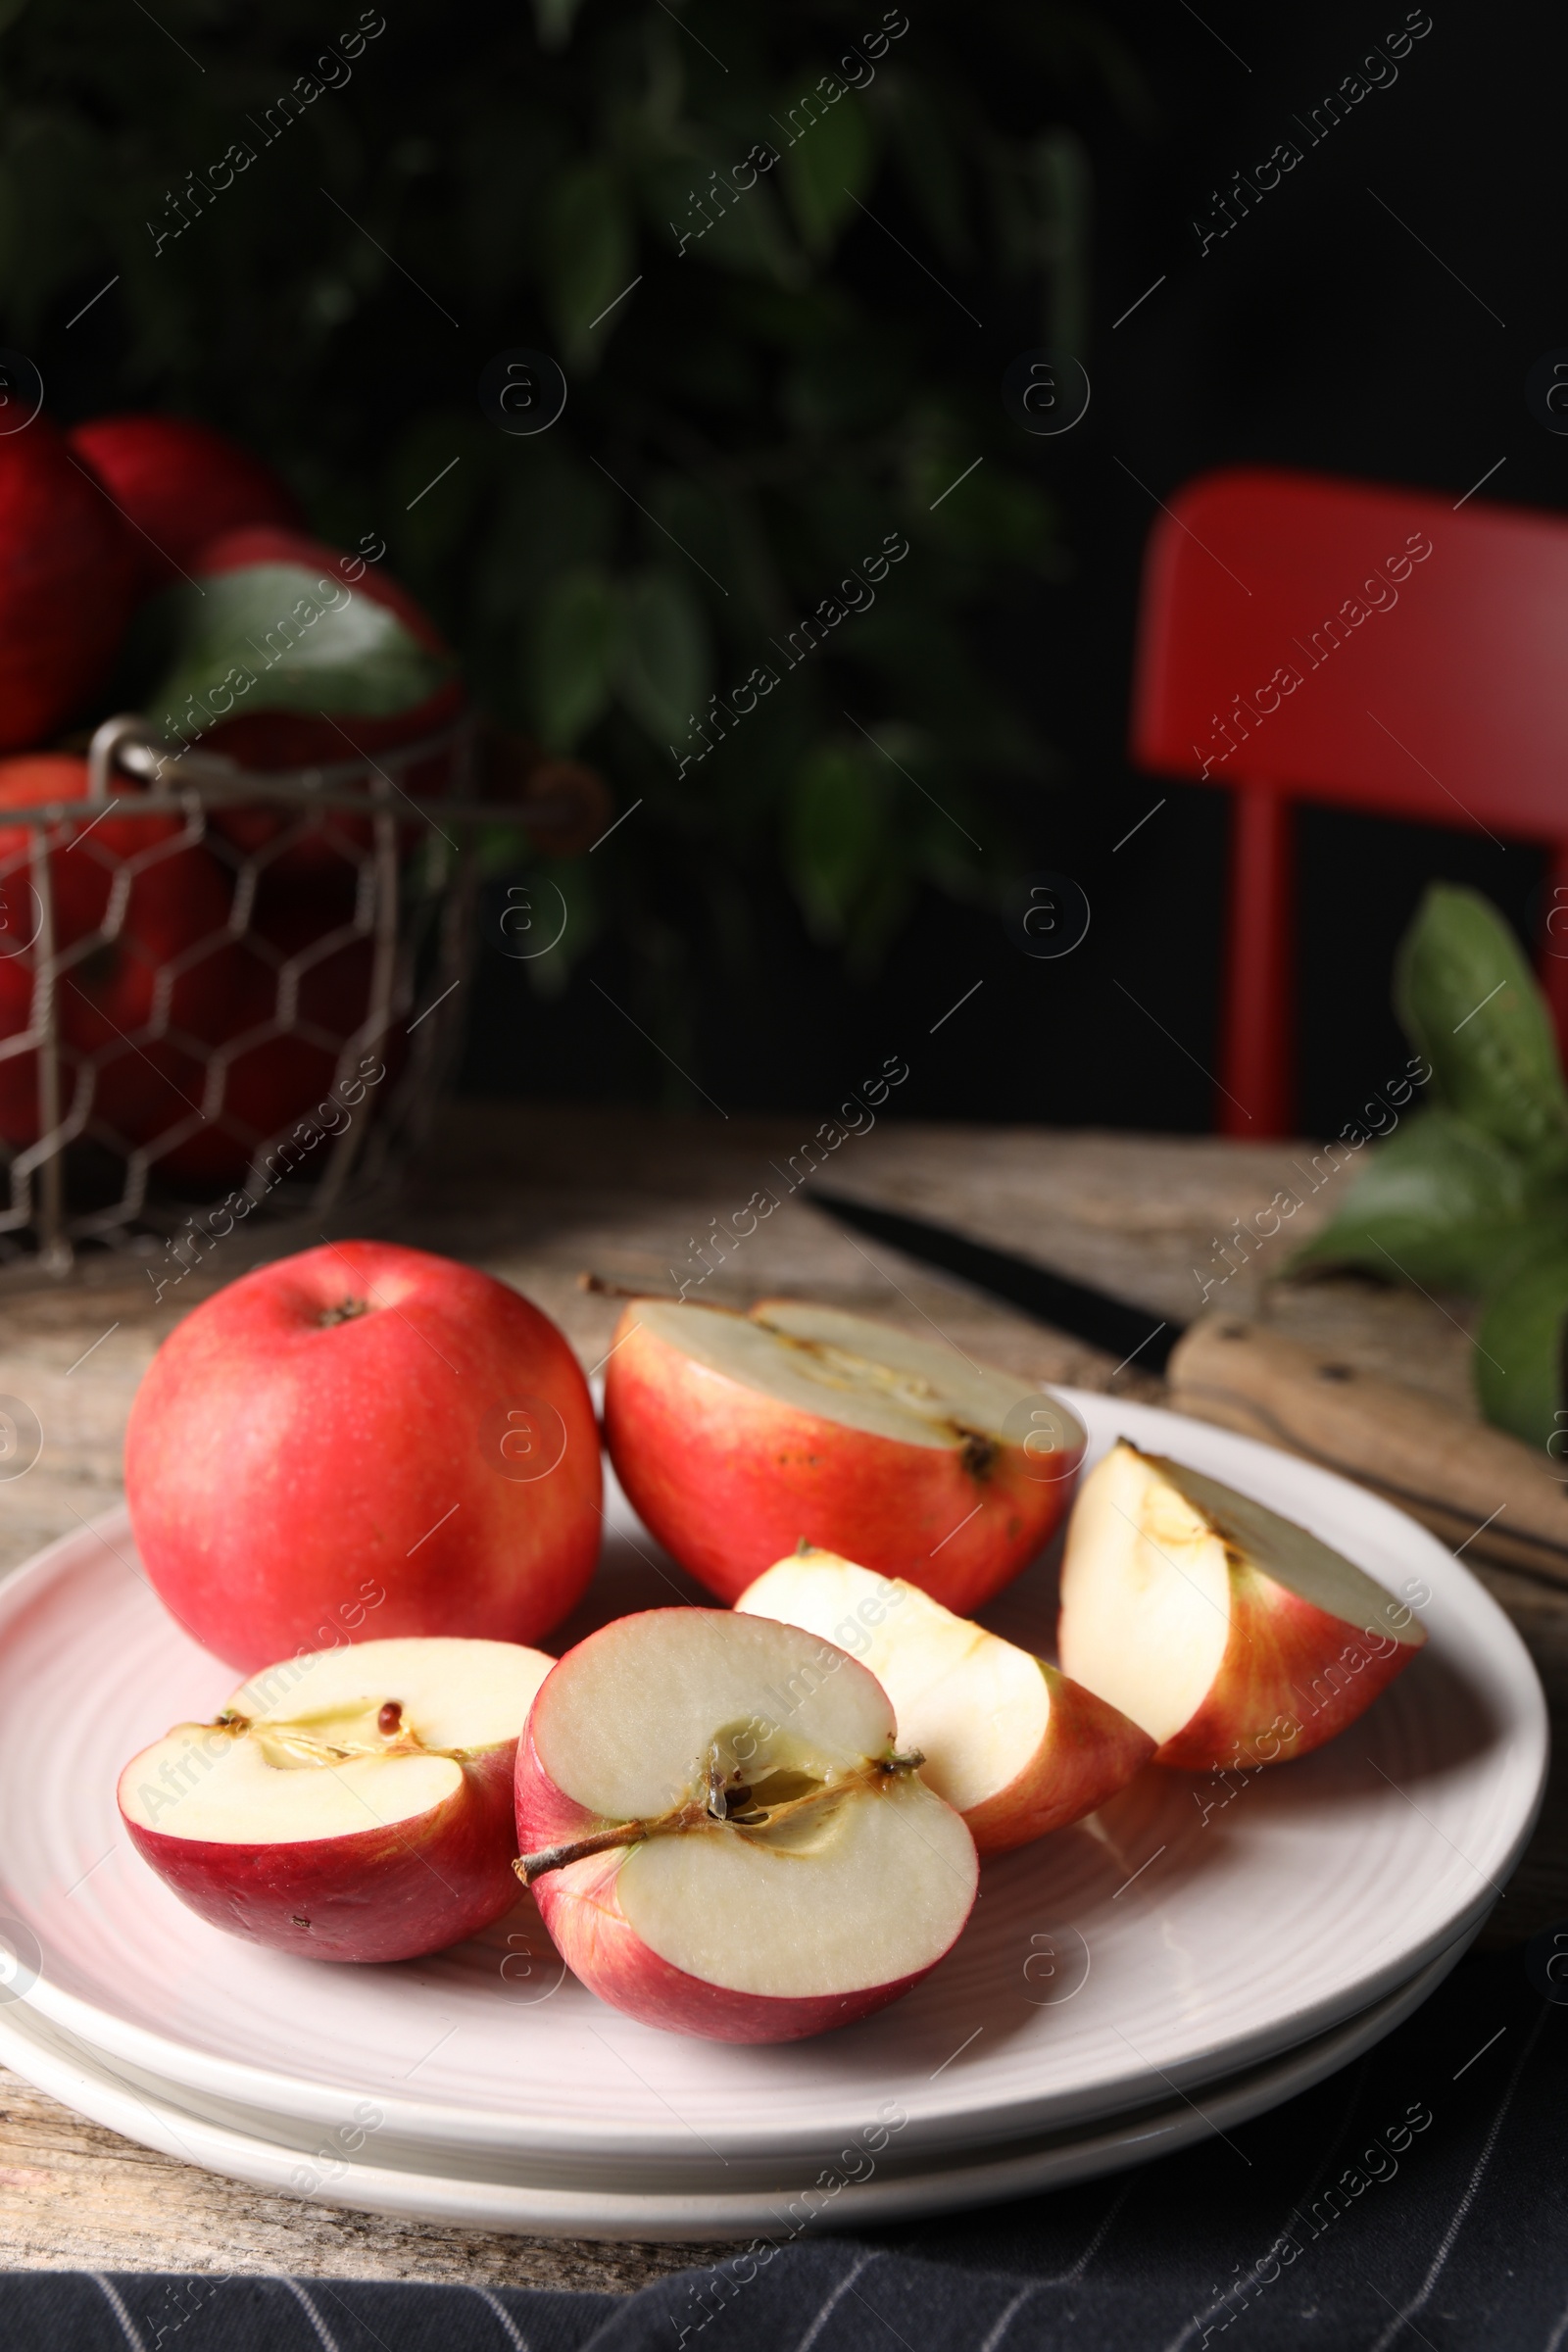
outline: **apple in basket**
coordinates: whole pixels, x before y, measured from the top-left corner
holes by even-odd
[[[1411,1610],[1315,1535],[1201,1472],[1142,1450],[1123,1439],[1086,1480],[1069,1527],[1061,1576],[1059,1650],[1065,1671],[1143,1727],[1156,1742],[1155,1762],[1192,1770],[1298,1758],[1342,1731],[1416,1657],[1427,1637]]]
[[[236,975],[227,934],[230,882],[180,818],[110,813],[82,824],[46,853],[54,968],[54,1011],[61,1076],[60,1116],[69,1129],[119,1150],[156,1146],[159,1138],[203,1133],[204,1050],[220,1040],[231,1015]],[[42,1030],[51,935],[33,861],[42,837],[34,828],[0,823],[0,1138],[14,1145],[31,1144],[40,1134],[40,1057],[28,1035]],[[63,754],[35,754],[0,760],[0,809],[87,798],[88,762]],[[135,793],[116,791],[117,806],[133,807]]]
[[[213,1722],[180,1724],[126,1764],[118,1786],[120,1811],[137,1851],[186,1903],[212,1924],[282,1951],[335,1961],[395,1961],[436,1952],[489,1925],[516,1900],[513,1797],[516,1745],[534,1694],[555,1661],[536,1650],[505,1642],[438,1638],[380,1640],[284,1659],[242,1685]]]
[[[0,437],[0,753],[45,742],[75,717],[106,677],[120,645],[132,605],[133,539],[100,485],[73,458],[65,439],[42,415]]]
[[[132,1524],[148,1578],[192,1637],[246,1673],[293,1648],[315,1648],[331,1639],[346,1604],[374,1637],[448,1635],[529,1642],[559,1621],[583,1593],[600,1552],[602,1472],[593,1405],[577,1360],[557,1326],[515,1291],[477,1270],[432,1254],[373,1241],[335,1243],[258,1268],[198,1305],[162,1344],[132,1403],[125,1441],[125,1484]]]
[[[209,1092],[210,1115],[201,1128],[161,1158],[160,1165],[177,1179],[215,1185],[238,1183],[257,1161],[271,1176],[301,1154],[269,1151],[294,1137],[296,1126],[319,1110],[318,1128],[346,1134],[347,1122],[329,1099],[341,1076],[348,1081],[358,1119],[374,1119],[383,1108],[408,1058],[407,1022],[374,1015],[380,946],[373,932],[356,927],[356,907],[305,881],[267,876],[255,894],[245,939],[235,944],[225,975],[231,994],[218,1043],[224,1047],[220,1093]],[[325,1170],[330,1147],[323,1140],[301,1174],[313,1177]],[[378,1068],[373,1096],[356,1083]]]
[[[219,534],[247,525],[295,526],[301,519],[297,502],[277,475],[252,454],[208,425],[189,418],[131,412],[95,417],[72,428],[67,438],[75,454],[95,474],[128,527],[127,538],[135,561],[137,593],[146,595],[189,572],[200,549]]]
[[[460,716],[465,696],[451,649],[412,596],[382,570],[293,530],[249,526],[209,541],[190,562],[191,580],[168,588],[145,614],[149,662],[158,674],[145,708],[161,731],[259,771],[362,763],[365,788],[382,790],[399,817],[410,815],[405,798],[436,797],[449,789],[454,767],[450,750],[434,754],[384,783],[376,771],[386,753],[435,734]],[[316,813],[259,803],[214,811],[214,829],[250,854],[269,853],[271,872],[353,882],[345,863],[375,846],[372,821],[354,814]],[[398,837],[413,842],[424,828],[403,823]]]
[[[894,1709],[873,1676],[844,1652],[792,1627],[727,1612],[673,1606],[617,1619],[568,1651],[542,1685],[516,1756],[517,1873],[532,1889],[560,1955],[590,1989],[644,2024],[732,2042],[783,2042],[850,2024],[901,1997],[932,1970],[959,1936],[975,1897],[978,1866],[970,1833],[897,1746]]]
[[[921,1776],[965,1821],[982,1856],[1010,1850],[1090,1814],[1130,1781],[1153,1753],[1154,1741],[1138,1725],[1045,1661],[946,1609],[910,1584],[879,1576],[828,1552],[803,1547],[762,1574],[735,1602],[736,1610],[799,1627],[858,1657],[878,1680],[895,1707],[900,1747],[922,1754]]]
[[[1071,1410],[1013,1374],[972,1363],[955,1348],[836,1308],[791,1299],[762,1300],[747,1313],[647,1298],[628,1303],[606,1367],[605,1434],[619,1480],[648,1528],[680,1563],[727,1602],[802,1540],[915,1585],[953,1608],[966,1612],[994,1594],[1043,1547],[1068,1507],[1086,1435]]]

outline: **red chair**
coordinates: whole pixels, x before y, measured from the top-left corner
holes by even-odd
[[[1132,758],[1152,771],[1234,788],[1219,1129],[1254,1139],[1291,1133],[1294,1102],[1293,800],[1307,800],[1544,842],[1554,852],[1546,922],[1553,936],[1540,967],[1561,1035],[1568,1041],[1568,521],[1540,514],[1271,468],[1235,468],[1203,476],[1182,489],[1154,526],[1146,558],[1131,732]]]

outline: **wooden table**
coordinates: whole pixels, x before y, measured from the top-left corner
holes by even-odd
[[[668,1294],[706,1262],[713,1269],[692,1296],[735,1304],[780,1291],[819,1297],[927,1332],[934,1326],[971,1351],[1025,1374],[1158,1400],[1163,1384],[849,1236],[795,1194],[727,1255],[711,1246],[762,1185],[781,1195],[818,1124],[813,1118],[710,1121],[466,1102],[443,1112],[437,1141],[397,1202],[334,1220],[328,1233],[372,1232],[463,1257],[516,1285],[561,1322],[588,1368],[607,1352],[619,1301],[582,1287],[580,1277]],[[79,2119],[0,2069],[0,2261],[9,2266],[259,2272],[629,2290],[660,2273],[710,2258],[703,2247],[539,2240],[403,2224],[261,2193],[154,2154]],[[1104,1134],[888,1124],[840,1146],[826,1172],[835,1188],[957,1224],[1181,1319],[1198,1311],[1201,1282],[1225,1272],[1219,1243],[1298,1176],[1298,1148]],[[0,1290],[0,1392],[25,1398],[44,1427],[43,1454],[26,1478],[0,1486],[0,1571],[119,1499],[121,1439],[131,1396],[159,1340],[205,1294],[262,1259],[320,1238],[318,1228],[239,1233],[158,1302],[145,1264],[104,1258],[62,1287]],[[1365,1367],[1397,1376],[1472,1410],[1461,1309],[1355,1280],[1282,1281],[1264,1259],[1209,1295]],[[1568,1782],[1555,1772],[1542,1825],[1482,1940],[1505,1945],[1568,1914]],[[1568,1600],[1501,1571],[1481,1570],[1536,1656],[1559,1731],[1568,1725]],[[1292,1237],[1303,1240],[1333,1196],[1328,1188],[1296,1218]]]

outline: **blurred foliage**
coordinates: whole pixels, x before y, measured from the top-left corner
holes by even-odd
[[[1079,122],[1144,103],[1127,56],[1091,15],[1031,0],[913,0],[913,18],[858,0],[761,0],[738,13],[709,0],[535,0],[534,8],[385,0],[385,12],[251,0],[0,0],[0,340],[36,358],[57,415],[152,405],[204,415],[274,460],[334,542],[384,532],[395,565],[450,634],[483,702],[501,719],[602,765],[630,820],[588,861],[549,865],[571,909],[563,957],[613,925],[636,956],[647,1025],[669,1041],[691,1020],[694,977],[710,948],[744,967],[770,874],[785,872],[811,933],[868,967],[928,884],[971,898],[1000,895],[1008,854],[987,782],[1042,772],[1047,757],[984,658],[988,620],[1027,578],[1058,576],[1065,556],[1032,445],[1003,413],[999,376],[1018,350],[1054,339],[1083,348],[1088,199]],[[482,415],[475,386],[488,360],[519,345],[553,352],[570,384],[562,419],[537,437],[510,437]],[[775,650],[893,532],[911,555],[788,673]],[[700,761],[694,723],[763,662],[781,682]],[[493,860],[516,868],[521,844],[497,838]]]
[[[1549,1007],[1512,931],[1495,906],[1475,891],[1439,883],[1428,890],[1398,950],[1395,977],[1395,1009],[1429,1071],[1432,1101],[1373,1150],[1346,1203],[1293,1263],[1348,1264],[1424,1287],[1430,1283],[1471,1293],[1483,1301],[1471,1361],[1477,1393],[1487,1418],[1558,1458],[1568,1454],[1568,1097]]]

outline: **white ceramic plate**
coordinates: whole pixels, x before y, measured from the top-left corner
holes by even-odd
[[[222,2119],[185,2108],[172,2092],[143,2078],[131,2078],[18,2002],[0,2009],[0,2061],[65,2103],[139,2143],[265,2189],[422,2222],[507,2231],[646,2240],[794,2236],[815,2227],[861,2228],[1020,2196],[1149,2161],[1236,2127],[1316,2083],[1371,2047],[1424,2000],[1463,1954],[1469,1933],[1402,1986],[1351,2020],[1264,2065],[1203,2087],[1200,2102],[1171,2097],[1109,2124],[1037,2138],[1001,2156],[909,2170],[895,2139],[873,2159],[858,2144],[833,2176],[838,2185],[825,2190],[810,2163],[797,2173],[774,2164],[765,2186],[690,2191],[562,2188],[515,2166],[472,2164],[439,2172],[391,2162],[378,2134],[355,2132],[350,2155],[335,2138],[306,2135],[299,2145],[278,2144],[270,2118],[233,2109]]]
[[[547,2158],[562,2189],[703,2192],[831,2159],[891,2102],[905,2115],[904,2157],[936,2165],[1109,2117],[1256,2065],[1369,2008],[1454,1942],[1490,1908],[1526,1840],[1542,1792],[1546,1753],[1545,1705],[1523,1644],[1475,1579],[1409,1518],[1326,1472],[1207,1425],[1078,1393],[1097,1453],[1122,1432],[1218,1475],[1306,1523],[1393,1590],[1426,1588],[1430,1647],[1349,1734],[1313,1756],[1236,1785],[1150,1771],[1092,1822],[987,1866],[976,1914],[956,1951],[911,1997],[858,2027],[806,2043],[751,2050],[656,2033],[604,2006],[560,1968],[528,1905],[486,1937],[426,1962],[368,1970],[288,1959],[223,1936],[186,1911],[127,1845],[113,1800],[119,1767],[172,1721],[214,1713],[235,1678],[182,1636],[142,1579],[122,1517],[56,1545],[0,1589],[0,1904],[36,1939],[41,1965],[29,2003],[82,2043],[175,2089],[324,2130],[351,2130],[358,2103],[374,2101],[390,2143],[467,2165],[508,2150]],[[619,1500],[595,1603],[603,1613],[681,1596]],[[1054,1579],[1040,1565],[987,1613],[999,1629],[1049,1647]]]

